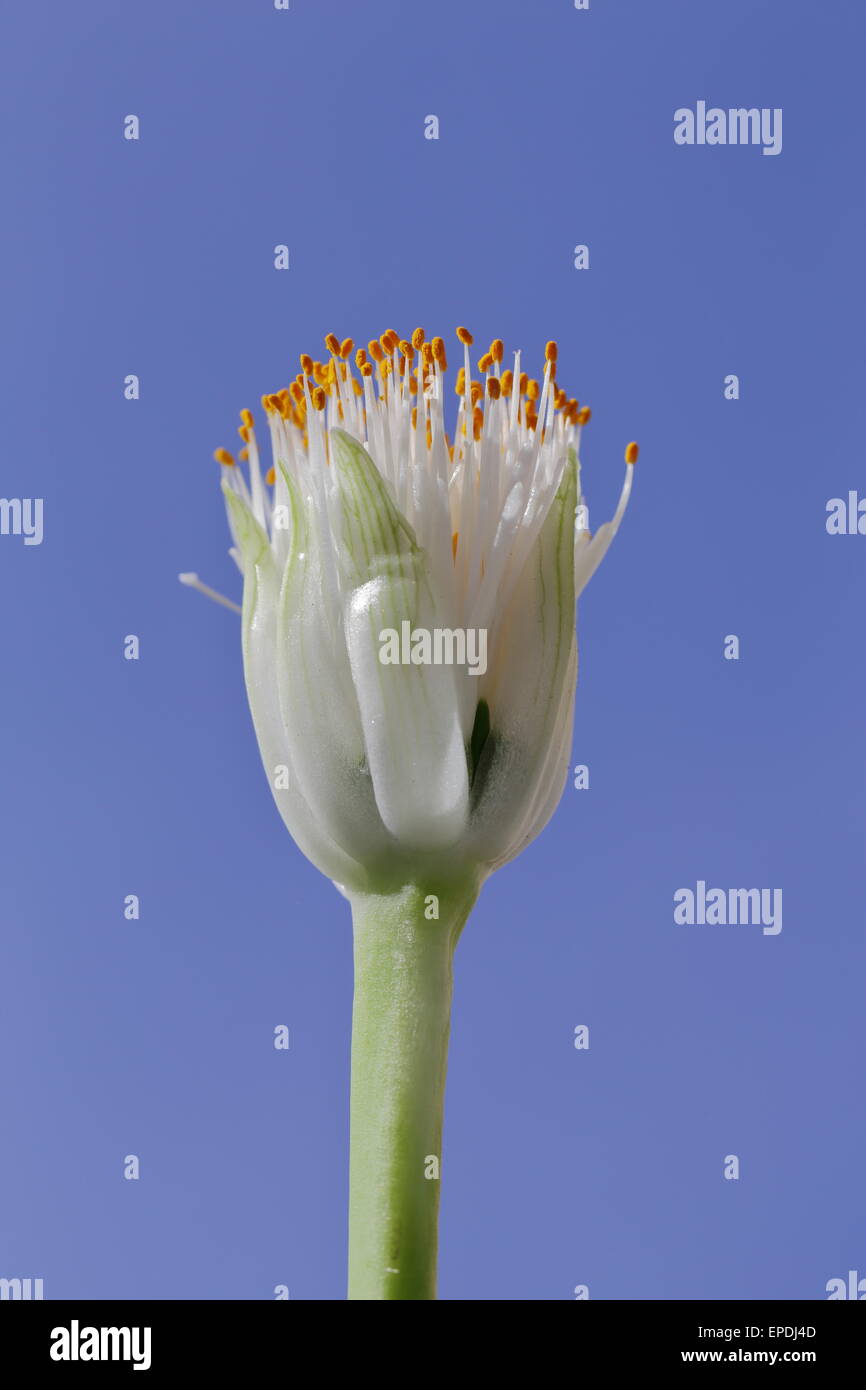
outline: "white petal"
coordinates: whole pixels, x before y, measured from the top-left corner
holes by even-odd
[[[402,641],[404,632],[427,631],[432,642],[433,629],[447,627],[444,605],[433,589],[426,553],[418,546],[412,529],[397,509],[373,461],[356,440],[336,429],[331,438],[340,513],[339,550],[343,578],[348,590],[344,618],[351,669],[360,710],[364,743],[376,800],[384,825],[403,847],[433,850],[453,844],[464,828],[468,809],[468,779],[464,739],[459,716],[456,672],[450,664],[383,664],[383,632],[392,631]]]
[[[342,628],[329,606],[330,598],[323,576],[318,529],[310,525],[294,484],[289,480],[296,524],[280,595],[276,650],[276,669],[280,706],[298,786],[324,831],[344,852],[371,869],[387,855],[391,843],[378,812],[366,758],[360,720]]]
[[[382,633],[390,629],[397,641],[415,630],[431,633],[437,626],[437,612],[420,556],[405,559],[403,574],[371,580],[351,594],[346,617],[346,632],[353,677],[360,706],[365,745],[378,808],[385,826],[405,848],[436,850],[454,844],[465,827],[468,809],[468,780],[466,752],[459,718],[455,671],[452,665],[382,664]]]
[[[576,500],[576,466],[571,459],[520,578],[501,629],[491,678],[483,690],[490,708],[491,734],[481,755],[473,789],[469,849],[482,860],[496,863],[522,836],[526,821],[548,784],[545,774],[551,747],[558,732],[563,702],[573,703],[576,669],[574,565],[574,516]]]
[[[234,532],[240,547],[245,576],[242,627],[242,644],[245,679],[253,722],[265,771],[276,803],[290,834],[301,850],[321,872],[354,888],[364,888],[367,875],[359,863],[343,851],[321,827],[299,788],[280,711],[275,677],[277,613],[280,581],[265,534],[244,503],[230,488],[226,494]],[[288,769],[288,786],[277,785],[285,780],[275,774],[282,766]]]
[[[548,754],[529,813],[522,824],[515,840],[505,850],[494,866],[498,867],[520,854],[543,830],[559,805],[568,777],[573,735],[575,701],[574,696],[577,671],[577,647],[575,643],[572,656],[573,669],[563,683],[561,702],[555,730],[549,746]]]

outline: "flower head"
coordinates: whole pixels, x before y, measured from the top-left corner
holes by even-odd
[[[557,344],[548,342],[541,379],[528,378],[517,352],[506,370],[502,340],[495,340],[473,368],[473,337],[463,328],[456,330],[462,353],[453,437],[446,428],[446,347],[419,329],[407,340],[390,329],[364,349],[328,334],[326,362],[301,356],[301,371],[289,387],[263,398],[273,463],[263,472],[252,412],[242,411],[240,465],[227,450],[218,450],[235,558],[244,576],[243,647],[246,684],[262,757],[284,820],[303,852],[338,884],[360,892],[428,859],[475,865],[484,873],[513,857],[540,832],[561,798],[569,760],[577,663],[575,603],[618,529],[629,495],[637,445],[627,446],[625,482],[615,516],[592,536],[580,483],[579,440],[591,413],[557,384]]]

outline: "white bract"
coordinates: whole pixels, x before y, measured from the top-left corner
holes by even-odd
[[[503,346],[497,339],[478,364],[481,379],[472,379],[468,331],[458,330],[465,360],[457,381],[458,406],[453,441],[445,430],[445,344],[417,330],[409,342],[390,331],[351,358],[353,343],[327,336],[331,359],[323,364],[302,356],[302,372],[288,389],[264,399],[274,464],[263,478],[252,414],[244,410],[241,431],[250,480],[227,451],[219,450],[234,556],[244,576],[243,652],[247,691],[263,761],[283,820],[302,851],[336,883],[354,893],[405,880],[421,865],[476,866],[483,874],[512,858],[541,831],[558,804],[568,772],[577,666],[575,603],[621,524],[638,447],[629,445],[624,486],[614,518],[590,535],[578,461],[581,430],[590,415],[556,385],[556,345],[548,343],[543,381],[528,380],[516,353],[513,370],[502,370]],[[431,657],[420,635],[437,630],[455,653],[458,633],[486,633],[486,670]],[[409,661],[384,664],[382,633],[412,633]]]

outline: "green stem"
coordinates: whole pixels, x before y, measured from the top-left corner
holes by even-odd
[[[353,897],[355,980],[352,1045],[349,1249],[349,1300],[431,1300],[436,1298],[436,1265],[443,1109],[452,991],[452,963],[456,942],[477,895],[478,881],[466,880],[438,890],[427,886],[407,885],[395,893]]]

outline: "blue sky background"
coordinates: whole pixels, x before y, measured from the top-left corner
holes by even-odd
[[[862,59],[866,14],[857,0],[595,0],[581,13],[567,0],[440,0],[433,8],[385,0],[295,0],[287,13],[262,0],[48,3],[7,14],[0,105],[7,210],[2,229],[5,315],[3,496],[45,498],[44,544],[0,536],[4,652],[0,1144],[0,1276],[44,1278],[46,1297],[267,1299],[284,1282],[295,1300],[344,1298],[351,945],[348,907],[290,843],[271,801],[244,699],[236,618],[177,585],[180,569],[239,595],[211,449],[232,442],[239,408],[280,387],[327,330],[364,340],[390,326],[450,334],[458,323],[536,355],[558,338],[562,380],[595,411],[583,444],[584,484],[596,524],[616,505],[625,441],[642,443],[633,504],[613,550],[580,604],[581,667],[573,761],[590,765],[590,790],[568,792],[545,835],[488,884],[459,948],[443,1169],[441,1297],[462,1300],[561,1300],[585,1282],[593,1299],[823,1298],[827,1279],[866,1269],[863,1102],[864,537],[826,535],[826,500],[866,486],[862,455],[864,233]],[[673,111],[697,102],[784,108],[784,149],[675,147]],[[784,928],[674,926],[672,893],[701,879],[722,887],[782,887]],[[125,894],[141,895],[141,921],[123,920]],[[572,269],[574,244],[590,245],[590,271]],[[290,272],[273,270],[273,246],[290,245]],[[140,1155],[141,1180],[123,1181],[125,1154]],[[140,142],[121,138],[127,113],[141,117]],[[123,400],[124,375],[140,375],[141,400]],[[277,1023],[291,1027],[290,1052],[272,1049]],[[727,633],[740,636],[740,662],[722,660]],[[125,634],[140,636],[141,660],[123,660]],[[723,378],[740,375],[741,400],[724,400]],[[590,1051],[571,1045],[578,1023],[590,1025]],[[740,1181],[721,1176],[729,1153],[740,1156]],[[422,138],[428,113],[441,121],[439,142]]]

